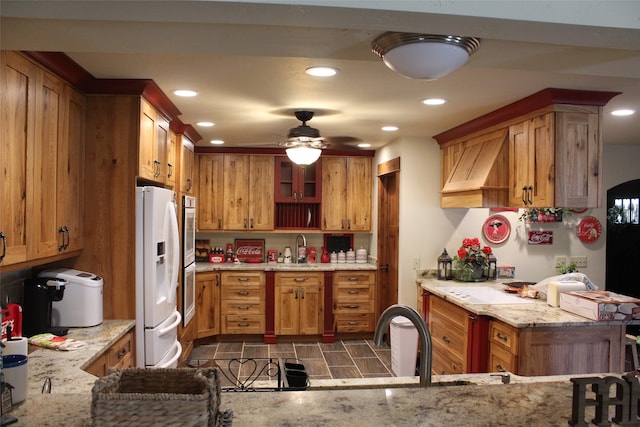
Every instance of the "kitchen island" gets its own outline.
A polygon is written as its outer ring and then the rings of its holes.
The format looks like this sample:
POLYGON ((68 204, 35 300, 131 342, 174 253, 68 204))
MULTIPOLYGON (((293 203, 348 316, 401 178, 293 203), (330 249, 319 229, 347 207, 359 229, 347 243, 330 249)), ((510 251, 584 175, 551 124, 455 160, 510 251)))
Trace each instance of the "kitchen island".
POLYGON ((543 375, 587 374, 596 372, 623 372, 625 368, 625 332, 627 324, 638 324, 639 320, 592 320, 549 305, 542 299, 529 299, 512 303, 485 303, 469 297, 469 292, 456 291, 474 288, 503 291, 505 284, 493 281, 474 283, 451 281, 440 281, 433 278, 418 279, 419 295, 422 299, 420 308, 428 321, 434 344, 434 373, 449 373, 507 371, 526 376, 543 375))

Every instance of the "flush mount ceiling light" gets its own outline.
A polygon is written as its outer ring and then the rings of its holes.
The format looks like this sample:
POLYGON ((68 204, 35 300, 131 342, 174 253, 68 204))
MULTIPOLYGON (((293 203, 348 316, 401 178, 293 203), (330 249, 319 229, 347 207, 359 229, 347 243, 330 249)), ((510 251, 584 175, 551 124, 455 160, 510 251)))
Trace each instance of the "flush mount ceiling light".
POLYGON ((196 124, 201 127, 212 127, 216 124, 212 122, 202 121, 201 122, 197 122, 196 124))
POLYGON ((611 112, 611 115, 618 116, 629 116, 634 114, 635 112, 634 110, 630 109, 618 109, 620 110, 615 110, 611 112))
POLYGON ((214 140, 216 139, 212 140, 209 142, 213 145, 223 145, 224 143, 224 141, 222 140, 214 140))
POLYGON ((315 67, 310 67, 305 70, 306 74, 313 76, 320 77, 330 77, 336 75, 338 71, 336 68, 327 66, 313 66, 315 67))
POLYGON ((414 79, 434 80, 443 77, 461 67, 478 48, 480 44, 480 39, 471 37, 394 32, 385 32, 374 40, 372 44, 372 51, 380 56, 389 68, 406 77, 414 79))
POLYGON ((172 92, 177 96, 182 97, 192 97, 197 96, 198 93, 196 91, 184 89, 180 89, 182 90, 176 90, 172 92))
POLYGON ((312 128, 305 123, 313 118, 314 112, 310 111, 295 111, 296 118, 302 122, 302 124, 289 130, 286 141, 278 143, 278 146, 287 147, 286 153, 290 160, 299 165, 308 165, 317 161, 321 154, 322 149, 328 146, 320 136, 318 129, 312 128))
POLYGON ((439 98, 429 98, 422 101, 423 104, 432 106, 439 105, 446 103, 446 100, 439 98))
POLYGON ((387 132, 394 132, 398 130, 398 126, 388 125, 386 126, 381 127, 381 130, 387 132))

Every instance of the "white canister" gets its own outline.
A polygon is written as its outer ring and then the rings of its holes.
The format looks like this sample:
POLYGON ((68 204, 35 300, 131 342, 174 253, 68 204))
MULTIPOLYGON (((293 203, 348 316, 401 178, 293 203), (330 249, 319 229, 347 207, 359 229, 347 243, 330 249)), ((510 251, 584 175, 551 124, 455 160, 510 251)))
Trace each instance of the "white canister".
POLYGON ((350 249, 346 253, 346 262, 349 263, 355 263, 356 259, 356 255, 354 250, 350 249))
POLYGON ((330 262, 333 263, 337 263, 338 261, 337 255, 335 251, 333 251, 330 255, 330 262))
POLYGON ((284 252, 284 263, 287 264, 292 262, 292 255, 291 248, 288 246, 286 246, 284 252))
POLYGON ((2 340, 2 344, 6 347, 2 350, 3 354, 8 355, 18 354, 19 355, 28 355, 28 339, 25 337, 13 337, 9 340, 5 339, 2 340))
POLYGON ((12 391, 12 404, 24 401, 27 395, 27 382, 28 378, 27 369, 28 355, 11 354, 9 355, 3 355, 3 367, 4 381, 14 387, 12 391))
POLYGON ((346 255, 343 251, 341 249, 337 256, 338 263, 345 263, 346 261, 346 255))
POLYGON ((356 263, 367 263, 368 259, 368 257, 367 250, 362 247, 356 251, 356 263))

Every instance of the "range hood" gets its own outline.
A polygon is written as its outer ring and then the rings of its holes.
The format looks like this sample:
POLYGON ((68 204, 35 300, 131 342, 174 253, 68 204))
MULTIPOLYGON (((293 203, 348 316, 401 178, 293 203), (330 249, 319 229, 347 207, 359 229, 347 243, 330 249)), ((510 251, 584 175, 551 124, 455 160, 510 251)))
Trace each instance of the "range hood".
MULTIPOLYGON (((441 192, 441 207, 445 208, 466 207, 485 207, 508 206, 508 128, 504 128, 469 140, 456 146, 456 150, 443 155, 449 155, 453 164, 447 176, 443 176, 443 184, 441 192)), ((443 164, 448 160, 443 158, 443 164)))

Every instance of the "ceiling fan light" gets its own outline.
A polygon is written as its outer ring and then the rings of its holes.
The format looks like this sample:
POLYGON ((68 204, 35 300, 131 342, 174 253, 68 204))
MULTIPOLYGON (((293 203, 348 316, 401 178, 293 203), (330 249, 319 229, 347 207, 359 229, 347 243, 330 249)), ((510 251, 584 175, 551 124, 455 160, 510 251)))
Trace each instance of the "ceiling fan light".
POLYGON ((300 145, 298 146, 286 149, 286 153, 289 159, 295 163, 299 165, 309 165, 317 161, 321 154, 322 150, 304 145, 300 145))
POLYGON ((471 37, 466 37, 409 33, 386 32, 375 39, 372 45, 372 51, 382 58, 387 67, 406 77, 414 79, 433 80, 446 76, 466 63, 470 55, 478 49, 481 40, 471 37))

